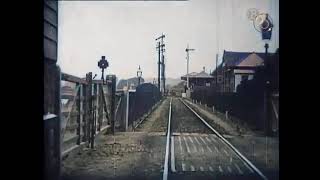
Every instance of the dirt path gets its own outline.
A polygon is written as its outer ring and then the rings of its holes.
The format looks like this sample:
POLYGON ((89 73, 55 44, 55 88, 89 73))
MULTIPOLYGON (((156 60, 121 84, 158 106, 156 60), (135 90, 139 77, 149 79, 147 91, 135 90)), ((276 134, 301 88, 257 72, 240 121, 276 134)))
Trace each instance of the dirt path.
POLYGON ((150 115, 150 116, 145 119, 135 130, 137 132, 166 132, 167 130, 168 116, 170 99, 169 98, 165 98, 161 103, 150 115))
POLYGON ((165 152, 165 146, 166 142, 165 137, 165 133, 167 124, 169 103, 168 99, 165 99, 150 115, 141 125, 136 132, 117 132, 114 136, 109 134, 101 134, 96 139, 95 149, 81 148, 78 149, 69 154, 62 162, 62 172, 63 180, 79 180, 86 179, 91 180, 114 179, 161 179, 162 175, 165 152))
POLYGON ((201 105, 195 104, 188 100, 186 102, 190 104, 195 111, 199 113, 206 119, 208 123, 212 124, 220 133, 232 135, 237 135, 235 136, 242 135, 257 135, 256 133, 250 130, 247 126, 236 121, 233 121, 227 120, 218 116, 218 113, 213 113, 212 110, 213 109, 205 108, 201 105))

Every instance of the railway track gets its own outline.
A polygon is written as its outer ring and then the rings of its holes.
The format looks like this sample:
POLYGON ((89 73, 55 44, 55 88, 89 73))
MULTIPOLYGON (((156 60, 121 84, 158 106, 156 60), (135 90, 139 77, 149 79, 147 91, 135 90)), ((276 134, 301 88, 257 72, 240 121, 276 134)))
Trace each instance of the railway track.
POLYGON ((172 179, 254 179, 267 179, 265 175, 244 156, 224 137, 209 124, 198 114, 183 100, 180 98, 171 98, 170 101, 167 132, 166 137, 166 148, 163 175, 163 180, 172 179))

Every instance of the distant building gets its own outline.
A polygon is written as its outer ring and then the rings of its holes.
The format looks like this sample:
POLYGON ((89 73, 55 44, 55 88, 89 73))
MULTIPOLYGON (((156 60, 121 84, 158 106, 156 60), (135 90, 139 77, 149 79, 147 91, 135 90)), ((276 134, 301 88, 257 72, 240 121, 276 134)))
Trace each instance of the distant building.
MULTIPOLYGON (((247 52, 240 52, 224 51, 223 56, 223 62, 218 66, 216 70, 213 71, 211 75, 215 78, 213 82, 217 90, 221 92, 236 92, 237 87, 241 82, 243 80, 251 80, 253 77, 256 69, 260 66, 264 66, 265 53, 247 52)), ((273 55, 273 53, 269 53, 269 57, 273 55)))
MULTIPOLYGON (((117 86, 117 90, 123 90, 132 89, 136 89, 136 88, 138 85, 138 81, 139 81, 137 77, 133 77, 135 78, 123 79, 121 79, 118 84, 117 86)), ((140 80, 140 84, 144 83, 144 79, 142 77, 140 80)))
MULTIPOLYGON (((205 68, 202 69, 204 70, 199 73, 193 72, 188 74, 189 78, 189 85, 191 89, 196 86, 211 86, 213 82, 214 77, 211 75, 205 72, 205 68)), ((181 77, 181 80, 187 81, 187 74, 181 77)))

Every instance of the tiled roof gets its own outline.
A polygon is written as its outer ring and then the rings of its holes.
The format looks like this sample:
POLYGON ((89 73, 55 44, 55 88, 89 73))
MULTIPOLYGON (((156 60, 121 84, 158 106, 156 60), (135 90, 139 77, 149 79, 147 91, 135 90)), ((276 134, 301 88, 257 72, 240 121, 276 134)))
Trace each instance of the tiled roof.
MULTIPOLYGON (((265 55, 265 53, 249 52, 240 52, 224 51, 223 58, 224 61, 226 66, 237 66, 239 64, 244 60, 250 55, 252 54, 256 54, 259 57, 264 61, 265 55)), ((273 53, 269 53, 269 55, 275 54, 273 53)))
MULTIPOLYGON (((265 53, 251 52, 238 52, 228 51, 224 51, 223 57, 224 63, 223 67, 224 66, 257 66, 262 65, 265 57, 265 53), (245 60, 246 60, 246 62, 242 62, 245 60)), ((221 64, 217 66, 217 68, 219 72, 222 68, 222 64, 221 64)), ((216 72, 216 68, 211 74, 214 75, 216 72)), ((271 56, 275 54, 276 53, 269 53, 269 56, 271 56)))
MULTIPOLYGON (((197 73, 195 72, 189 73, 189 78, 211 78, 213 77, 204 71, 199 72, 201 73, 197 73)), ((185 79, 187 76, 188 75, 183 75, 181 78, 181 79, 185 79)))

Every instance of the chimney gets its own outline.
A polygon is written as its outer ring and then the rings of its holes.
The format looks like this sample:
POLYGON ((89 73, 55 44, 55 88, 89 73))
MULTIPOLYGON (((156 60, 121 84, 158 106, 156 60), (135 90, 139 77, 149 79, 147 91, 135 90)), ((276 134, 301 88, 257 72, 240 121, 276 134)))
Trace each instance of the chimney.
POLYGON ((203 67, 203 71, 205 72, 205 67, 203 67))

